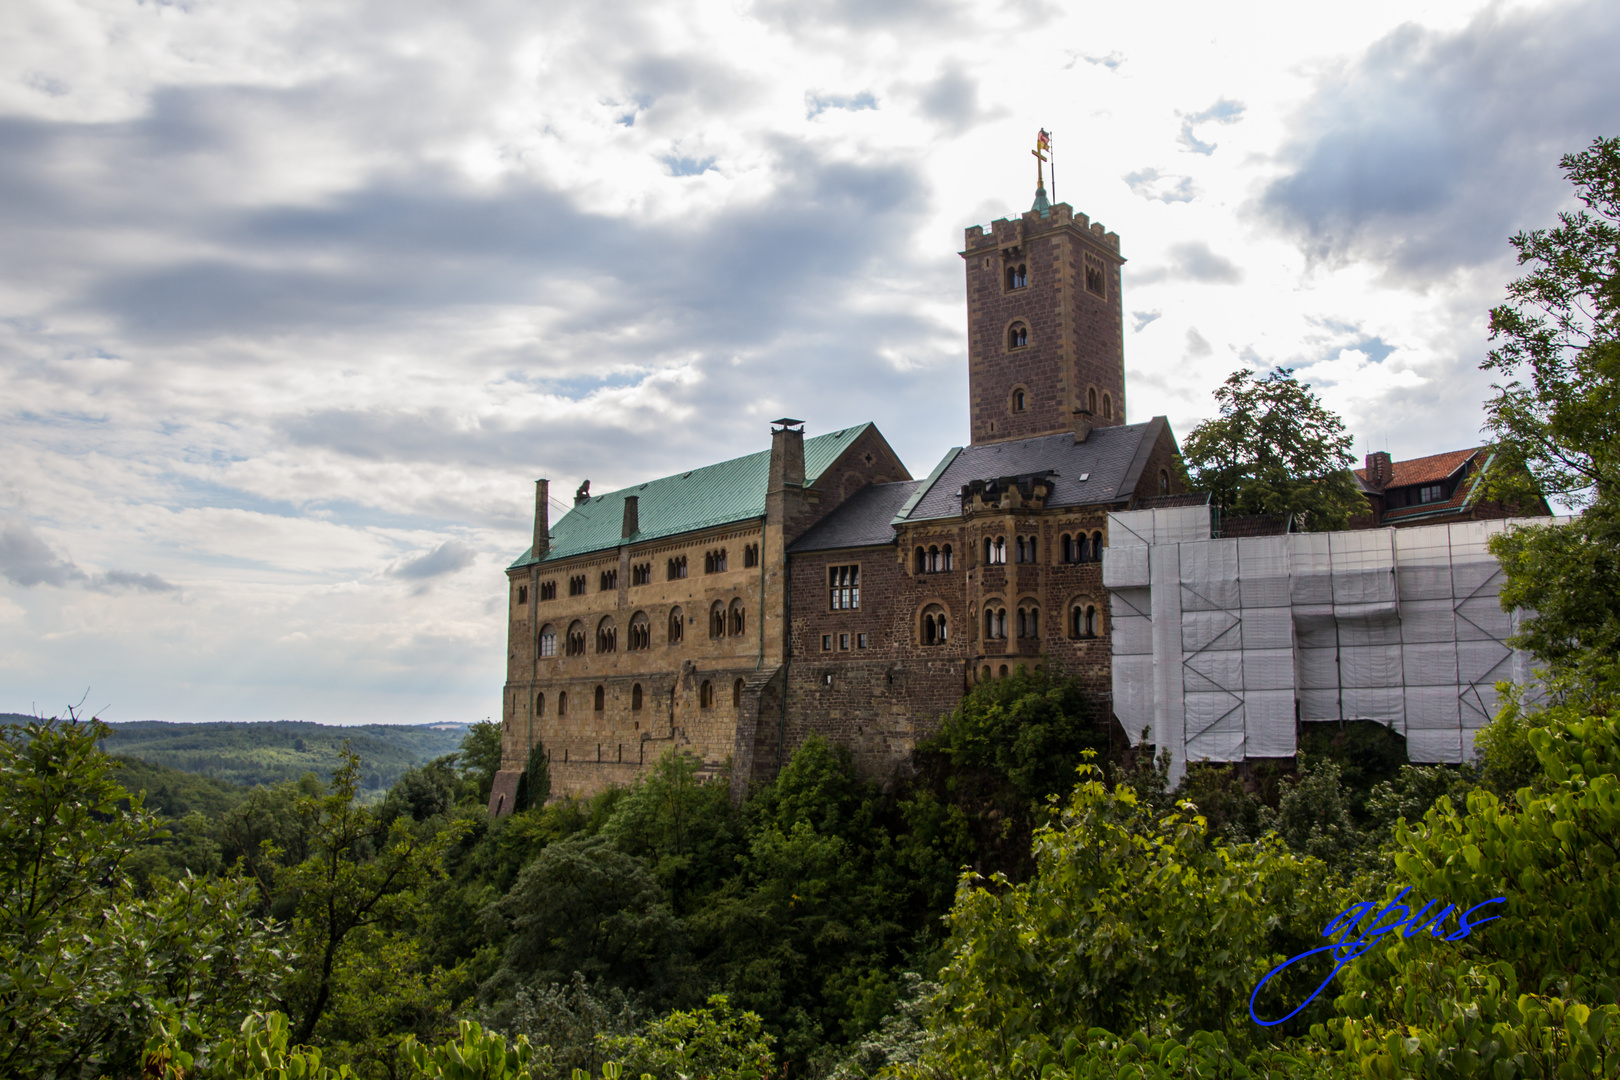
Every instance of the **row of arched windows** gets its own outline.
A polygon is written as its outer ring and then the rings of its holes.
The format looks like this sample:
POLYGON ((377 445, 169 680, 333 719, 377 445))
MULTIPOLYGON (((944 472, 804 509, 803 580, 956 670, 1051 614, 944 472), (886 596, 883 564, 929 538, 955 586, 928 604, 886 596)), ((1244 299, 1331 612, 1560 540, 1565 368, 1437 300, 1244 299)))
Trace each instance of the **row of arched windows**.
POLYGON ((1084 532, 1072 535, 1065 533, 1060 537, 1060 551, 1061 561, 1065 563, 1084 563, 1101 561, 1103 546, 1103 533, 1099 530, 1088 534, 1084 532))
MULTIPOLYGON (((728 603, 716 600, 710 608, 710 638, 718 638, 743 635, 747 628, 747 613, 743 600, 739 597, 728 603)), ((630 619, 626 643, 629 651, 643 651, 652 647, 651 618, 643 611, 637 611, 630 619)), ((595 632, 595 653, 611 653, 617 650, 618 641, 617 624, 612 615, 599 619, 595 632)), ((574 620, 563 635, 563 656, 586 655, 587 629, 583 620, 574 620)), ((559 631, 554 624, 545 624, 538 634, 538 655, 543 658, 557 656, 559 631)), ((682 608, 676 606, 669 612, 666 640, 671 646, 683 641, 686 618, 682 608)))
POLYGON ((617 568, 602 571, 600 578, 599 591, 611 591, 617 589, 617 568))
POLYGON ((1105 392, 1101 396, 1101 411, 1099 412, 1098 391, 1094 386, 1087 389, 1087 410, 1094 415, 1100 416, 1104 419, 1113 419, 1113 405, 1111 395, 1105 392))
MULTIPOLYGON (((1061 534, 1059 546, 1060 561, 1064 563, 1078 563, 1100 561, 1104 543, 1104 534, 1100 529, 1091 533, 1061 534)), ((1001 565, 1007 563, 1008 545, 1005 537, 997 536, 983 538, 983 562, 988 565, 1001 565)), ((1031 564, 1040 562, 1038 539, 1034 536, 1016 536, 1012 547, 1017 563, 1031 564)), ((916 553, 918 572, 923 572, 925 550, 919 546, 916 553)), ((947 545, 943 550, 946 554, 944 563, 939 569, 950 569, 947 545)))
POLYGON ((951 571, 954 567, 952 546, 948 544, 940 545, 918 546, 914 552, 915 574, 946 572, 951 571))
POLYGON ((705 563, 704 570, 706 574, 722 572, 726 571, 728 558, 726 549, 711 550, 705 553, 705 563))
MULTIPOLYGON (((712 708, 715 703, 715 690, 712 681, 703 679, 699 689, 699 705, 704 708, 712 708)), ((642 711, 645 701, 645 695, 641 683, 632 685, 630 704, 631 711, 642 711)), ((593 690, 593 711, 602 712, 606 710, 606 687, 599 684, 593 690)), ((744 679, 736 678, 731 687, 732 706, 740 709, 745 683, 744 679)), ((568 716, 568 692, 562 691, 555 694, 554 707, 558 716, 568 716)), ((534 708, 536 717, 545 716, 547 706, 546 695, 542 692, 536 694, 534 708)))

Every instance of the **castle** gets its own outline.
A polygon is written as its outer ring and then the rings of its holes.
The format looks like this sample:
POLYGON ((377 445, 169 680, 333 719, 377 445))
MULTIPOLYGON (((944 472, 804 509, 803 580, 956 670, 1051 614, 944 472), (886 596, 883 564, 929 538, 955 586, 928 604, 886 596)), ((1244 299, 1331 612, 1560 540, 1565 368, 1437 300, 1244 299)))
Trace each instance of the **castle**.
POLYGON ((1110 514, 1182 492, 1176 441, 1164 417, 1127 423, 1119 237, 1062 203, 1051 204, 1042 184, 1030 211, 966 230, 963 258, 968 307, 971 443, 947 450, 925 478, 915 479, 871 422, 807 438, 801 422, 786 417, 772 424, 768 450, 601 495, 582 485, 568 514, 551 524, 547 481, 536 484, 533 545, 509 567, 509 641, 502 716, 503 764, 491 797, 491 813, 509 813, 531 746, 543 745, 554 794, 586 794, 633 779, 671 748, 697 757, 711 776, 729 762, 737 791, 770 778, 805 738, 819 734, 849 749, 863 774, 879 777, 905 758, 976 681, 1004 677, 1021 666, 1046 667, 1080 677, 1103 700, 1111 693, 1110 618, 1100 570, 1110 514))

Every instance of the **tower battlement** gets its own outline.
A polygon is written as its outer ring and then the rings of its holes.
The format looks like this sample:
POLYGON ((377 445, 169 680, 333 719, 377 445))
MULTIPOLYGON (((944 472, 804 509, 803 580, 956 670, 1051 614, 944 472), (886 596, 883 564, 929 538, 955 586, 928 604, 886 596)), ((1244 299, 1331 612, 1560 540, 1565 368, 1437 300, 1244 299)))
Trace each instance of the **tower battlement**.
POLYGON ((1067 203, 1057 203, 1052 205, 1046 216, 1033 209, 1014 219, 1003 218, 995 220, 989 227, 975 225, 965 229, 965 248, 964 255, 981 248, 998 247, 1006 243, 1034 237, 1065 226, 1070 226, 1081 230, 1117 253, 1120 247, 1119 234, 1107 231, 1102 224, 1092 222, 1086 214, 1077 212, 1067 203))

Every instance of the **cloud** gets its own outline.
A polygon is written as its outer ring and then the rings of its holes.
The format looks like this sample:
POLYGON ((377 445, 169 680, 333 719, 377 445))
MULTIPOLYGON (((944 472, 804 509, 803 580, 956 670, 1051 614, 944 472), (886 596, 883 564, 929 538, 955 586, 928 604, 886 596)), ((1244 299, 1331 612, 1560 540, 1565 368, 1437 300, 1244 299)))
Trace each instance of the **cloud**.
POLYGON ((1382 37, 1356 61, 1323 77, 1314 95, 1293 121, 1293 134, 1279 153, 1289 170, 1266 188, 1258 209, 1319 259, 1371 259, 1399 278, 1418 279, 1507 257, 1506 238, 1522 228, 1544 226, 1570 195, 1555 166, 1559 155, 1581 149, 1597 135, 1611 133, 1620 110, 1620 81, 1596 74, 1611 70, 1620 49, 1620 6, 1598 0, 1509 11, 1493 5, 1460 30, 1442 33, 1407 24, 1382 37))
POLYGON ((1189 357, 1205 357, 1212 354, 1213 349, 1210 344, 1196 328, 1188 328, 1186 335, 1186 352, 1189 357))
POLYGON ((1123 178, 1134 194, 1146 199, 1169 203, 1192 201, 1199 193, 1190 176, 1174 174, 1162 174, 1155 168, 1148 168, 1127 174, 1123 178))
POLYGON ((874 96, 869 90, 853 95, 823 95, 807 92, 805 96, 807 119, 813 119, 829 109, 847 111, 874 110, 878 107, 874 96))
POLYGON ((936 78, 921 89, 919 102, 922 113, 932 119, 959 129, 976 124, 982 118, 979 104, 977 83, 955 63, 946 66, 936 78))
POLYGON ((1084 54, 1074 54, 1068 67, 1072 67, 1076 60, 1083 60, 1088 64, 1105 67, 1111 71, 1116 70, 1127 58, 1117 50, 1104 55, 1084 54))
POLYGON ((1191 151, 1208 156, 1213 154, 1219 144, 1203 142, 1196 137, 1195 129, 1207 123, 1230 124, 1238 122, 1246 110, 1243 104, 1222 98, 1209 108, 1193 114, 1184 114, 1179 137, 1180 143, 1191 151))
POLYGON ((23 520, 0 520, 0 574, 14 584, 27 587, 42 584, 60 587, 74 581, 84 581, 87 576, 73 561, 59 555, 23 520))
POLYGON ((1156 311, 1135 311, 1131 313, 1133 321, 1133 332, 1139 333, 1149 325, 1161 317, 1163 312, 1156 311))
POLYGON ((471 565, 476 560, 477 552, 471 546, 456 540, 450 540, 415 558, 403 561, 388 571, 390 576, 406 580, 424 580, 455 573, 471 565))
POLYGON ((128 590, 152 593, 180 592, 180 586, 172 583, 155 574, 115 570, 111 570, 93 576, 89 582, 89 587, 94 590, 111 592, 128 590))
POLYGON ((1242 280, 1242 270, 1230 260, 1214 252, 1204 240, 1179 242, 1171 245, 1168 252, 1170 258, 1169 265, 1150 269, 1132 276, 1133 283, 1146 285, 1168 280, 1190 281, 1209 284, 1234 284, 1242 280))

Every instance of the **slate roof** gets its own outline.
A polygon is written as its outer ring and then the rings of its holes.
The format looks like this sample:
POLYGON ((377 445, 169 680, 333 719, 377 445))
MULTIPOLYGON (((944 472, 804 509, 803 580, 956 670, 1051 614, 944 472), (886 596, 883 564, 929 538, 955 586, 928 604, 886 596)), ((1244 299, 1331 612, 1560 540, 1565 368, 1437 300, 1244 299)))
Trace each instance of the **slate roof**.
POLYGON ((1075 443, 1072 432, 968 447, 951 453, 950 459, 926 482, 930 486, 905 516, 897 515, 897 520, 915 521, 959 517, 961 513, 961 490, 968 482, 1051 471, 1052 490, 1044 502, 1047 507, 1065 507, 1123 502, 1131 498, 1159 435, 1169 428, 1163 416, 1138 424, 1094 428, 1085 442, 1075 443))
MULTIPOLYGON (((550 526, 550 551, 544 562, 591 552, 616 548, 622 543, 636 543, 764 516, 771 453, 767 450, 595 496, 573 508, 550 526), (638 495, 638 522, 641 528, 633 537, 621 538, 624 497, 638 495)), ((806 484, 812 484, 871 426, 870 422, 804 440, 806 484)), ((508 568, 514 569, 535 563, 532 546, 508 568)))
POLYGON ((788 549, 792 554, 851 547, 874 546, 893 542, 897 534, 892 524, 897 513, 914 492, 926 483, 925 479, 869 485, 853 495, 809 530, 788 549))

